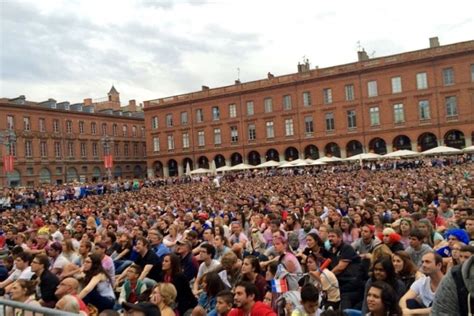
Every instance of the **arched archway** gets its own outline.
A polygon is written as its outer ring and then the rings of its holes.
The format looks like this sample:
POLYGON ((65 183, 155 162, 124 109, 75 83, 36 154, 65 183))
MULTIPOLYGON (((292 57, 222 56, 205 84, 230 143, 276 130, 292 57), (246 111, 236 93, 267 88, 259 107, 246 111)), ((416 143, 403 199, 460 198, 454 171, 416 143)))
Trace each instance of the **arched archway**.
POLYGON ((98 181, 96 180, 100 179, 101 175, 101 171, 100 167, 97 167, 97 166, 92 169, 92 175, 93 181, 98 181))
POLYGON ((248 163, 251 165, 259 165, 261 163, 261 159, 260 154, 256 151, 250 151, 248 154, 248 163))
POLYGON ((77 169, 74 167, 70 167, 68 168, 67 169, 66 176, 66 180, 67 182, 71 182, 79 180, 77 169))
POLYGON ((187 157, 183 159, 182 163, 183 169, 186 174, 187 171, 191 172, 190 171, 194 170, 194 167, 192 159, 188 157, 187 157), (189 165, 189 170, 187 170, 187 169, 189 165))
POLYGON ((42 168, 39 173, 39 182, 43 184, 43 183, 50 184, 51 182, 51 173, 49 169, 47 168, 42 168))
POLYGON ((387 153, 387 149, 385 140, 377 137, 370 140, 369 145, 369 151, 380 155, 383 155, 387 153))
POLYGON ((317 147, 317 146, 310 144, 311 145, 306 146, 304 150, 304 155, 305 159, 311 159, 315 160, 319 158, 319 150, 317 147))
POLYGON ((461 149, 465 147, 465 140, 464 133, 458 130, 451 130, 446 133, 444 137, 444 141, 445 145, 451 147, 459 149, 461 149))
POLYGON ((205 156, 200 156, 198 159, 198 168, 202 168, 209 169, 209 161, 207 157, 205 156))
POLYGON ((168 162, 168 176, 171 177, 178 176, 178 164, 175 159, 170 159, 168 162))
POLYGON ((7 182, 9 187, 16 187, 20 185, 21 183, 21 176, 20 172, 16 169, 15 168, 12 172, 8 173, 7 178, 7 182))
POLYGON ((113 171, 113 177, 116 178, 122 177, 122 167, 120 166, 116 166, 113 171))
POLYGON ((438 143, 437 142, 437 138, 434 134, 429 132, 425 132, 418 137, 417 143, 420 149, 420 151, 424 151, 437 147, 438 143))
POLYGON ((325 147, 325 155, 328 156, 332 156, 339 157, 340 159, 341 155, 340 148, 338 144, 333 142, 329 142, 325 147))
POLYGON ((265 154, 266 161, 270 161, 271 160, 279 162, 280 160, 279 153, 276 149, 270 148, 272 149, 267 150, 266 155, 265 154))
POLYGON ((133 172, 135 178, 142 178, 143 176, 143 171, 141 167, 142 166, 136 165, 135 166, 133 172))
POLYGON ((234 166, 242 163, 243 161, 242 155, 239 153, 236 152, 231 155, 231 166, 234 166))
POLYGON ((155 177, 162 177, 164 176, 163 165, 161 161, 155 161, 153 164, 153 172, 155 177))
POLYGON ((290 161, 291 161, 295 160, 299 158, 299 154, 298 150, 294 147, 288 147, 285 151, 285 160, 290 161))
POLYGON ((352 140, 348 142, 346 146, 346 156, 349 157, 363 153, 363 147, 362 143, 357 140, 352 140))
POLYGON ((405 135, 399 135, 395 137, 393 141, 393 151, 404 149, 408 150, 412 150, 411 141, 409 137, 405 135))
POLYGON ((214 159, 216 167, 217 168, 218 168, 222 167, 226 165, 225 157, 223 155, 219 154, 215 156, 214 159))

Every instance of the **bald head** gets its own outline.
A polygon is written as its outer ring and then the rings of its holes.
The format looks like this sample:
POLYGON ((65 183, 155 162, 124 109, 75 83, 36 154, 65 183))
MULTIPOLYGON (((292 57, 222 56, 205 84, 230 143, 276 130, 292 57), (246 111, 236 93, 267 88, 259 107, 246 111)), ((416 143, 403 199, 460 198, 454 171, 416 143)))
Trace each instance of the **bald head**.
POLYGON ((61 281, 58 286, 55 292, 55 294, 57 298, 61 298, 68 294, 72 295, 76 295, 78 292, 79 286, 79 282, 75 279, 71 277, 68 277, 61 281))

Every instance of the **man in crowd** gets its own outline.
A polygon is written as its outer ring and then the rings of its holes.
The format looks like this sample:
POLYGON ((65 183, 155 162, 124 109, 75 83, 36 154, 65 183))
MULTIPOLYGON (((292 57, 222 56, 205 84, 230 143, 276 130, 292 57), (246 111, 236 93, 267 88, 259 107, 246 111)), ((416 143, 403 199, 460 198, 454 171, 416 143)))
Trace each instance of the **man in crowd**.
POLYGON ((374 227, 369 225, 364 225, 361 229, 361 237, 352 243, 352 246, 356 252, 360 255, 361 258, 366 259, 370 259, 371 254, 374 248, 381 243, 379 239, 374 238, 374 227))
POLYGON ((75 278, 69 277, 64 279, 59 283, 55 292, 55 296, 57 297, 58 301, 56 304, 56 309, 67 310, 67 304, 72 304, 73 299, 75 300, 79 311, 84 311, 85 315, 89 315, 88 313, 88 309, 86 305, 82 299, 78 297, 79 287, 79 282, 75 278), (69 295, 71 297, 64 298, 69 295))
POLYGON ((215 247, 209 244, 203 244, 200 248, 200 253, 199 258, 202 263, 200 264, 197 275, 194 282, 193 289, 193 293, 197 296, 199 293, 199 286, 201 282, 203 275, 220 267, 220 262, 214 259, 215 253, 215 247))
POLYGON ((427 253, 431 252, 432 250, 430 246, 424 243, 425 236, 424 233, 417 229, 414 229, 410 232, 409 241, 410 246, 405 250, 410 256, 413 261, 417 267, 421 266, 422 257, 427 253))
POLYGON ((198 263, 191 251, 192 247, 191 242, 187 240, 181 240, 177 242, 177 246, 176 253, 180 256, 181 260, 181 265, 184 274, 187 280, 191 282, 196 276, 198 271, 198 263))
POLYGON ((31 263, 31 271, 36 275, 32 278, 39 281, 37 291, 39 293, 40 299, 39 301, 42 306, 49 307, 54 307, 57 301, 55 294, 56 289, 59 283, 58 277, 49 270, 50 264, 48 256, 40 254, 35 256, 31 263))
POLYGON ((243 316, 247 315, 258 316, 276 316, 277 314, 267 305, 259 301, 254 301, 257 294, 257 286, 253 283, 243 281, 237 284, 235 288, 234 295, 234 303, 236 307, 231 310, 228 315, 231 316, 243 316))

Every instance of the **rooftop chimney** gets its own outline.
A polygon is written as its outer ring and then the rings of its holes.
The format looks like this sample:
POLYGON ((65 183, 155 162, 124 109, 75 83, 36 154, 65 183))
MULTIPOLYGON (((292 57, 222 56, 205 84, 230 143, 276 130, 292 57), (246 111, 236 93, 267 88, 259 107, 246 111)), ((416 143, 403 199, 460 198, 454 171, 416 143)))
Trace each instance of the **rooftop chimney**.
POLYGON ((209 87, 208 86, 202 85, 202 91, 209 90, 209 87))
POLYGON ((274 75, 270 72, 267 73, 267 78, 269 79, 273 79, 274 77, 274 75))
POLYGON ((438 37, 431 37, 429 40, 430 44, 430 48, 440 47, 438 46, 440 46, 438 37))
POLYGON ((235 80, 235 84, 237 85, 242 83, 241 82, 240 80, 235 80))
POLYGON ((300 73, 310 71, 310 65, 308 60, 306 60, 304 64, 298 63, 297 69, 298 67, 298 73, 300 73))
POLYGON ((92 98, 88 98, 84 99, 83 104, 84 102, 84 106, 91 106, 92 104, 92 98))
POLYGON ((365 61, 369 59, 367 52, 364 50, 360 51, 358 51, 358 61, 365 61))

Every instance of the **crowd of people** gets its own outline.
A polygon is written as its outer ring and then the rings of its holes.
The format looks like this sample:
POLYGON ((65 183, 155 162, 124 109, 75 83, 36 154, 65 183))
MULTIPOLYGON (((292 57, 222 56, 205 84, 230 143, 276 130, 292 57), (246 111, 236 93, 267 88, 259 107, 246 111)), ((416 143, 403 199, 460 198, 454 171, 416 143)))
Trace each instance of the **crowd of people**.
MULTIPOLYGON (((0 292, 6 299, 88 315, 116 315, 122 311, 135 315, 338 315, 342 312, 369 315, 467 315, 474 310, 474 213, 474 163, 461 156, 432 160, 413 160, 389 165, 365 164, 251 171, 212 178, 205 177, 116 182, 6 191, 1 216, 0 248, 2 260, 0 266, 0 292)), ((7 308, 7 315, 17 315, 7 308)))

